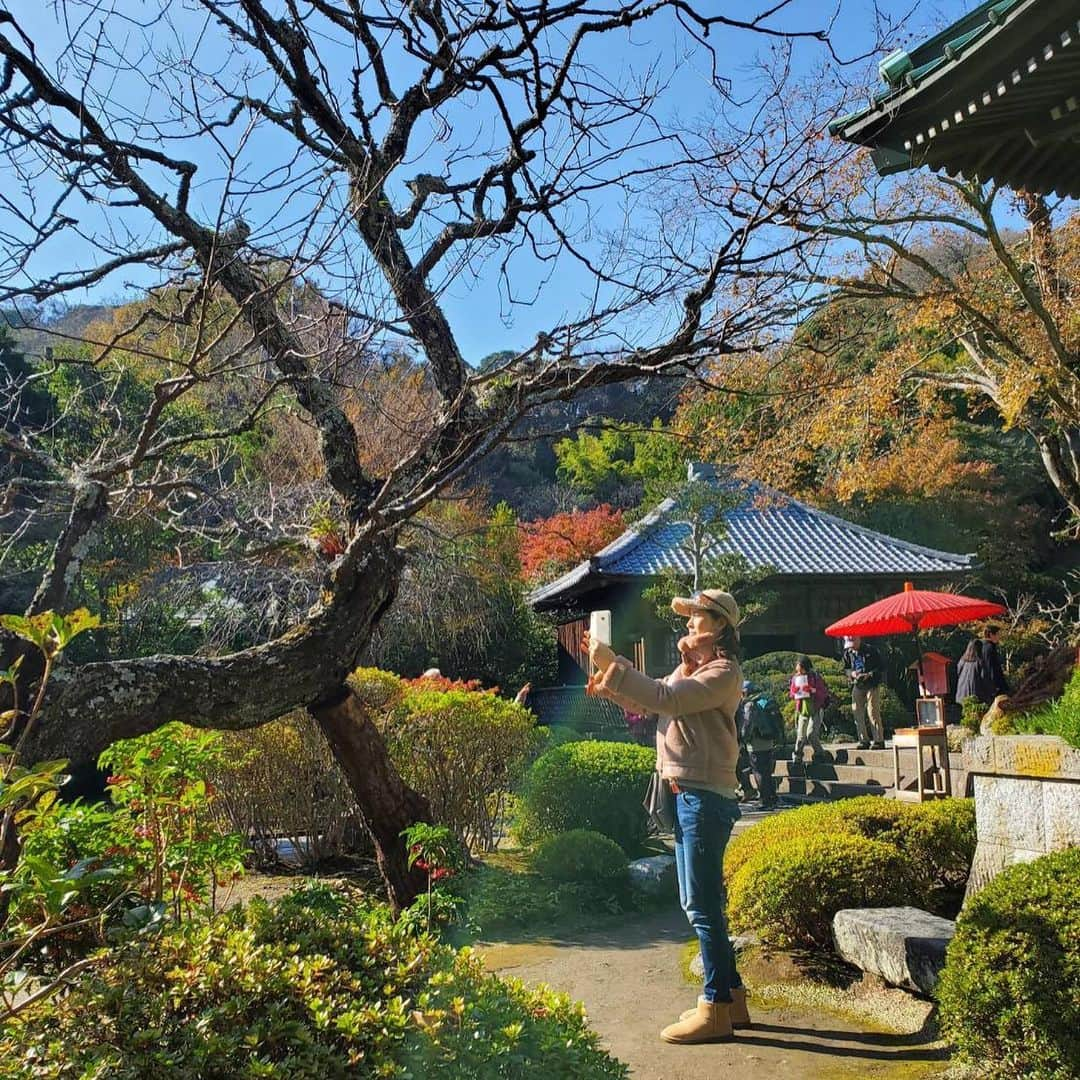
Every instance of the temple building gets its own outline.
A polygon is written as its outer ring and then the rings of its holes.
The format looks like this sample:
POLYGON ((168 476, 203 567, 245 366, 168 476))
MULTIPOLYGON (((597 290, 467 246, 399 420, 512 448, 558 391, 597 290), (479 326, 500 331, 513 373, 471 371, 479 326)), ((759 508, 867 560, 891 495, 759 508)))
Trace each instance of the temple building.
POLYGON ((871 148, 874 163, 882 176, 922 166, 957 176, 996 183, 1036 194, 1080 197, 1080 0, 998 0, 982 5, 914 49, 893 51, 878 66, 885 85, 864 108, 834 120, 829 131, 847 141, 871 148))
MULTIPOLYGON (((724 514, 726 529, 709 554, 739 554, 754 568, 768 568, 773 572, 764 584, 777 598, 762 615, 749 619, 742 627, 743 652, 749 657, 780 649, 834 655, 838 642, 825 636, 823 627, 862 605, 901 589, 907 580, 932 589, 957 582, 974 568, 974 557, 926 548, 846 521, 757 484, 740 484, 741 502, 724 514)), ((612 646, 649 675, 667 674, 675 666, 677 635, 641 594, 665 570, 691 575, 692 566, 684 545, 690 526, 669 519, 674 500, 665 500, 643 519, 587 561, 530 593, 530 602, 536 610, 555 614, 559 624, 560 682, 568 686, 585 680, 578 643, 594 612, 607 612, 612 646)), ((710 466, 693 465, 690 474, 720 484, 710 466)))

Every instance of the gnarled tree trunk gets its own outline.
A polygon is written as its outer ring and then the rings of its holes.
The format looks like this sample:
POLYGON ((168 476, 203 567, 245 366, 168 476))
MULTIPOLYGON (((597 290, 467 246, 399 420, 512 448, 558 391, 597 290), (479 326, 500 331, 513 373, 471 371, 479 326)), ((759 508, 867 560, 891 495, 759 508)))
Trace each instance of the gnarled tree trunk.
POLYGON ((401 832, 414 823, 430 820, 430 807, 426 798, 403 782, 390 760, 384 739, 355 695, 344 688, 338 696, 311 706, 309 710, 320 727, 356 798, 363 822, 373 842, 377 861, 393 908, 397 912, 409 905, 427 886, 424 872, 407 866, 407 853, 401 839, 401 832))
POLYGON ((310 702, 321 703, 310 708, 343 769, 372 838, 391 903, 396 910, 408 905, 426 885, 422 873, 408 871, 401 830, 430 817, 426 800, 402 782, 390 761, 383 738, 344 685, 378 622, 396 594, 402 560, 390 537, 374 537, 350 550, 334 573, 334 600, 301 625, 272 642, 222 657, 154 656, 58 668, 49 687, 29 758, 63 757, 93 760, 114 741, 144 734, 173 719, 198 727, 236 730, 257 727, 310 702))

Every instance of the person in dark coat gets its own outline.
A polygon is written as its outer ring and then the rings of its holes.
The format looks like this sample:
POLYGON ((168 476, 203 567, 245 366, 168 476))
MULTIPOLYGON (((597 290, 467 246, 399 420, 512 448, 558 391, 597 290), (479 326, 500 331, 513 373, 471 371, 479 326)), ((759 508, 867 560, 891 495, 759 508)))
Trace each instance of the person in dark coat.
POLYGON ((883 718, 881 712, 881 704, 883 673, 883 661, 877 649, 856 636, 846 638, 843 662, 851 687, 853 712, 859 739, 858 749, 885 749, 883 718))
POLYGON ((991 700, 998 695, 1007 695, 1012 693, 1005 674, 999 648, 1001 628, 995 625, 988 625, 984 630, 981 647, 984 671, 989 681, 993 691, 991 700))
POLYGON ((956 703, 961 705, 967 700, 973 698, 985 705, 990 705, 994 697, 994 691, 985 671, 981 642, 977 639, 972 638, 957 663, 957 687, 955 697, 956 703))

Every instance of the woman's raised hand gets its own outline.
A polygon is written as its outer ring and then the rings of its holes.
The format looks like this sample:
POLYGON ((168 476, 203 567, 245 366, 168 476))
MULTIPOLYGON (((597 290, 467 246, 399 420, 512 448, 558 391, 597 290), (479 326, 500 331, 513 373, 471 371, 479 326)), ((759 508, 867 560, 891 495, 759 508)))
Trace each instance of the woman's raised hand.
POLYGON ((592 663, 601 673, 605 672, 615 660, 615 654, 611 647, 601 641, 591 641, 591 634, 587 631, 583 633, 581 644, 581 651, 588 654, 592 663))

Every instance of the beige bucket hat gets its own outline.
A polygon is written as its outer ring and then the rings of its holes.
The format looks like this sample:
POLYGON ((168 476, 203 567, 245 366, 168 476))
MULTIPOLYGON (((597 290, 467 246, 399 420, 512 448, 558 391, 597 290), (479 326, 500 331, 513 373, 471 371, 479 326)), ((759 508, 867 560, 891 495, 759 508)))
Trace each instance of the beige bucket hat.
POLYGON ((731 594, 721 590, 712 589, 699 592, 692 598, 675 597, 671 603, 672 611, 681 616, 688 616, 695 611, 702 611, 721 616, 733 627, 737 628, 739 620, 739 606, 731 594))

